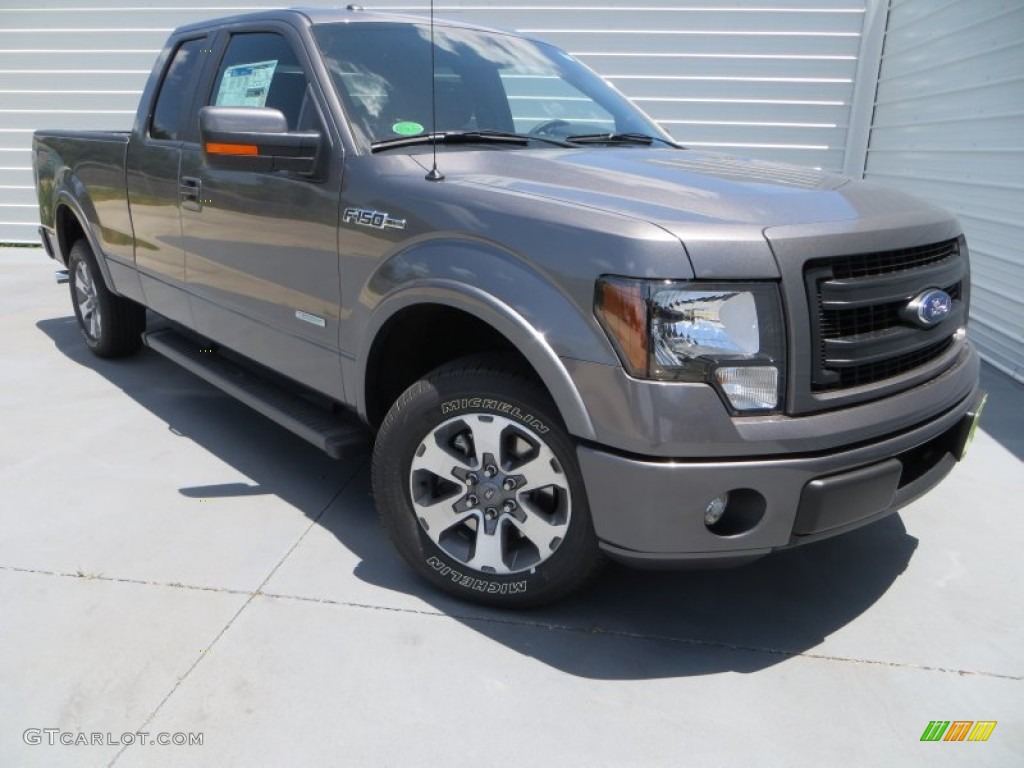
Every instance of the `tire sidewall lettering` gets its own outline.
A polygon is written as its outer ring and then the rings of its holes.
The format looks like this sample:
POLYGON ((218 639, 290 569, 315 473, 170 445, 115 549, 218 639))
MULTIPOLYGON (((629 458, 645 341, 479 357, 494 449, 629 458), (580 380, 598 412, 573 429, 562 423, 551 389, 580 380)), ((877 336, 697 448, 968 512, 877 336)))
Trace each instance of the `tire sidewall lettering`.
POLYGON ((427 565, 435 571, 440 577, 449 579, 454 583, 462 587, 489 594, 513 595, 527 592, 528 584, 527 580, 521 580, 505 582, 497 582, 481 579, 474 576, 465 574, 449 565, 436 556, 431 556, 426 560, 427 565))
POLYGON ((447 418, 462 412, 470 412, 489 411, 520 422, 541 435, 547 434, 551 429, 543 421, 532 414, 523 411, 520 407, 497 398, 477 397, 462 397, 441 402, 441 415, 447 418))

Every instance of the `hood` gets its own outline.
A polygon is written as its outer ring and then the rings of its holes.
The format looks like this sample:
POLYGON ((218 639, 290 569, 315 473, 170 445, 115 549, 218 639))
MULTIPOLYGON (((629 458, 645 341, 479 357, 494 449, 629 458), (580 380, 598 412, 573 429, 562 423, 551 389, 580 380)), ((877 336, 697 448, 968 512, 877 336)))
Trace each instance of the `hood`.
POLYGON ((636 218, 659 226, 682 240, 697 275, 721 274, 712 263, 721 252, 720 244, 727 239, 745 254, 741 260, 758 274, 746 274, 752 278, 778 272, 763 233, 769 227, 860 220, 918 209, 938 210, 898 192, 804 167, 687 150, 634 147, 595 147, 565 150, 498 150, 445 152, 437 157, 447 183, 508 190, 540 198, 551 199, 636 218))

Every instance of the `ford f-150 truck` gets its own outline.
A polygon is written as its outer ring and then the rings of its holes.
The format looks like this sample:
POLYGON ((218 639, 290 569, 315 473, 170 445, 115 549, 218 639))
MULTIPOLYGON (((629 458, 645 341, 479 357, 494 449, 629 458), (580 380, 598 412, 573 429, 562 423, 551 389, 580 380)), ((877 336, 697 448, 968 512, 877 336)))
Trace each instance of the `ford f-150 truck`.
POLYGON ((44 246, 64 266, 85 343, 102 358, 129 355, 144 343, 336 456, 372 447, 372 488, 379 513, 399 552, 425 579, 458 596, 507 607, 541 604, 578 589, 609 558, 651 568, 713 561, 737 563, 841 533, 886 516, 934 487, 964 454, 985 397, 978 389, 979 359, 966 337, 970 285, 967 243, 951 214, 895 191, 815 170, 687 150, 575 58, 539 40, 465 24, 350 10, 263 11, 176 29, 156 61, 131 132, 37 131, 33 149, 44 246))

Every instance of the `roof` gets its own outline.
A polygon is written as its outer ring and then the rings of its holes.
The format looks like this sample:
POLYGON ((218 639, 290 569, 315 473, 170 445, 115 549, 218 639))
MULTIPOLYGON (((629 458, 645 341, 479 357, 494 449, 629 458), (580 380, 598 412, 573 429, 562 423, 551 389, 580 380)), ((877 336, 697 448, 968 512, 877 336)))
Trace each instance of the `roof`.
MULTIPOLYGON (((230 24, 255 21, 284 21, 313 24, 338 23, 377 23, 430 24, 430 17, 405 14, 363 10, 356 6, 335 8, 319 8, 300 7, 268 10, 211 19, 184 25, 174 31, 177 33, 207 30, 230 24)), ((510 35, 510 31, 450 19, 435 17, 435 23, 439 26, 461 28, 510 35)))

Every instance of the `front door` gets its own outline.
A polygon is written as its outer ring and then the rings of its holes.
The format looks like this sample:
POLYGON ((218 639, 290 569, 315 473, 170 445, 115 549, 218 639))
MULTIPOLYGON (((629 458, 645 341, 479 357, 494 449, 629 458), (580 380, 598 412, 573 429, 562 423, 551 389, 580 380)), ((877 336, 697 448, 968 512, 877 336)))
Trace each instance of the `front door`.
POLYGON ((180 220, 178 179, 182 145, 181 136, 195 86, 208 45, 206 37, 182 41, 172 53, 156 95, 155 106, 145 125, 139 125, 128 147, 126 162, 128 195, 135 239, 135 261, 147 305, 157 312, 187 325, 191 324, 188 296, 185 292, 185 257, 180 220))
MULTIPOLYGON (((186 278, 197 329, 204 335, 256 361, 328 395, 342 399, 338 335, 341 297, 337 240, 342 164, 335 159, 315 178, 284 171, 260 172, 214 169, 205 162, 197 137, 183 146, 180 184, 195 191, 191 199, 182 205, 182 222, 186 254, 186 278)), ((325 153, 341 143, 332 138, 309 79, 309 64, 289 29, 283 27, 235 32, 228 37, 205 104, 278 108, 288 120, 289 130, 321 131, 325 153)))

